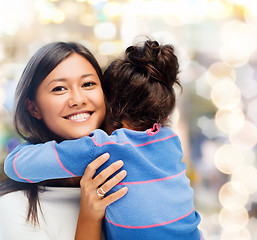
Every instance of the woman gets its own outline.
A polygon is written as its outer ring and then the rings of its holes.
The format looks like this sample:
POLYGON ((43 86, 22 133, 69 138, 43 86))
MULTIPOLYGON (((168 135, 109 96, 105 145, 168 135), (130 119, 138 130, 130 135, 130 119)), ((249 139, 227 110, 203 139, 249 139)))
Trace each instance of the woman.
MULTIPOLYGON (((87 135, 95 129, 100 128, 105 116, 105 107, 104 98, 101 86, 101 70, 97 62, 91 53, 81 45, 76 43, 55 42, 44 46, 31 58, 22 75, 16 90, 15 126, 18 133, 26 140, 33 143, 42 143, 52 140, 61 141, 67 139, 74 139, 87 135), (59 94, 61 82, 61 87, 63 94, 59 94)), ((108 160, 109 154, 104 154, 91 163, 86 170, 83 177, 58 180, 51 180, 38 184, 25 184, 8 181, 1 184, 0 213, 0 238, 7 239, 38 239, 60 239, 65 240, 86 238, 81 231, 82 227, 87 231, 87 240, 101 239, 101 223, 106 207, 126 194, 127 188, 123 188, 103 199, 96 195, 97 188, 123 166, 122 161, 115 162, 96 176, 94 176, 98 167, 108 160)), ((123 171, 109 179, 105 184, 110 188, 117 185, 127 174, 123 171)))

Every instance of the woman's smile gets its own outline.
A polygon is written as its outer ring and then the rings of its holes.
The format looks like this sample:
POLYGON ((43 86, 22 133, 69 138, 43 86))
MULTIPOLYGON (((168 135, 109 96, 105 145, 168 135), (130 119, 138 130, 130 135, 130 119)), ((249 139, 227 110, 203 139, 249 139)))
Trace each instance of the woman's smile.
POLYGON ((83 122, 87 121, 90 117, 92 113, 93 112, 83 112, 85 111, 77 113, 71 114, 69 115, 64 117, 65 119, 70 120, 74 122, 83 122))

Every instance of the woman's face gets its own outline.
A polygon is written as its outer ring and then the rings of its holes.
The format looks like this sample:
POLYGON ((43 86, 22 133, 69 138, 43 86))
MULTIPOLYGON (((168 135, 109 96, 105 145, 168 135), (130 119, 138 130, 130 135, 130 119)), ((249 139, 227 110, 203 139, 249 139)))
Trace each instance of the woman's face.
POLYGON ((60 63, 43 81, 38 88, 35 101, 30 103, 30 107, 29 108, 32 115, 38 119, 42 119, 50 130, 61 139, 76 139, 90 134, 94 130, 100 127, 105 117, 105 105, 103 92, 101 86, 100 80, 94 68, 90 63, 90 62, 80 55, 75 53, 71 55, 60 63))

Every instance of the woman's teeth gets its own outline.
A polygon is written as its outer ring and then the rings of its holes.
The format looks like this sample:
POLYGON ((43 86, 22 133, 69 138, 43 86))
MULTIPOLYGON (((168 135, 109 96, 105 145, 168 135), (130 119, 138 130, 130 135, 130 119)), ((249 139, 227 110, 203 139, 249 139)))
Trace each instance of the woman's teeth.
POLYGON ((81 114, 72 115, 68 117, 69 120, 76 121, 78 122, 87 120, 90 116, 90 114, 88 113, 79 113, 81 114))

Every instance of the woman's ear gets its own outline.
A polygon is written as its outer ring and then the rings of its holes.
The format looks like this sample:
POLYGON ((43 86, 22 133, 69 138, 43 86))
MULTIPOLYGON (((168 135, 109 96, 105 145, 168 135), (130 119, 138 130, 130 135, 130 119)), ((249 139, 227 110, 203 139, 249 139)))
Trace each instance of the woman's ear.
POLYGON ((28 99, 26 99, 26 106, 28 110, 32 116, 39 120, 43 118, 42 117, 40 112, 37 107, 35 102, 28 99))

